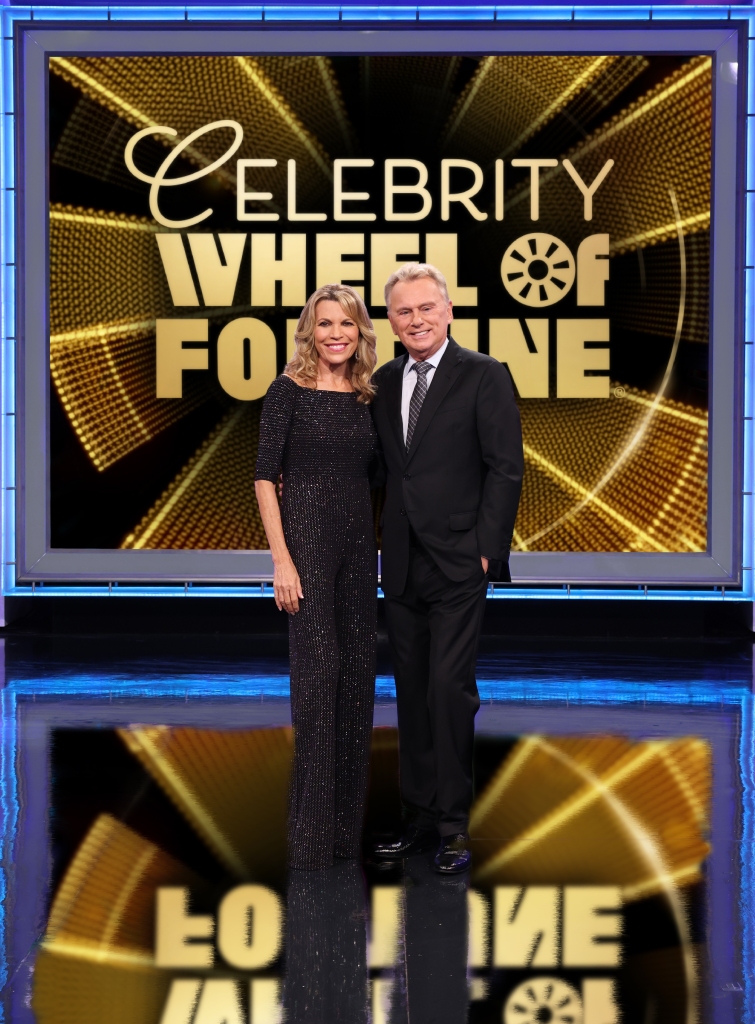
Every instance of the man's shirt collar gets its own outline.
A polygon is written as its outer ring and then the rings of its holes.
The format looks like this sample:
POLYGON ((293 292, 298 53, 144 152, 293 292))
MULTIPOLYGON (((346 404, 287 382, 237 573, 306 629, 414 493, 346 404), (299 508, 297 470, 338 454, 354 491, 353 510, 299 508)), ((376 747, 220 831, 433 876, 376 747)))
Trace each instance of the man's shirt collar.
MULTIPOLYGON (((424 361, 430 363, 435 369, 438 366, 448 346, 449 341, 448 337, 441 347, 437 350, 435 354, 424 361)), ((406 377, 410 373, 415 362, 423 361, 421 360, 416 360, 410 355, 409 355, 404 368, 403 376, 406 377)))

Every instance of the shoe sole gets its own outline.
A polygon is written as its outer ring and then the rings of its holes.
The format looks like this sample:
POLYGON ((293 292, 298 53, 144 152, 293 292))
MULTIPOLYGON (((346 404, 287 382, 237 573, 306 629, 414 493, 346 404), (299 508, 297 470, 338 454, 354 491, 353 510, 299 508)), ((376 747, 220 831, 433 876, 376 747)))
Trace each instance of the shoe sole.
POLYGON ((420 844, 402 852, 381 854, 373 853, 372 858, 376 860, 385 860, 396 861, 401 860, 407 857, 426 852, 437 847, 437 840, 432 838, 426 843, 420 844))
POLYGON ((471 866, 471 862, 462 867, 456 868, 445 868, 435 863, 433 865, 436 872, 443 875, 451 875, 464 873, 470 870, 471 866))

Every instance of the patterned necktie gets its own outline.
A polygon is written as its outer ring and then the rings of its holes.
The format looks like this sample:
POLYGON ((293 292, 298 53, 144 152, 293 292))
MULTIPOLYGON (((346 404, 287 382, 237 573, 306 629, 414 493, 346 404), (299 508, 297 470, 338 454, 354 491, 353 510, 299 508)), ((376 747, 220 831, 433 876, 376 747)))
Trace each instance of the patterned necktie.
POLYGON ((425 399, 428 387, 427 374, 433 367, 432 363, 425 361, 415 362, 411 369, 417 372, 417 381, 411 396, 409 410, 406 440, 406 450, 409 450, 422 405, 425 399))

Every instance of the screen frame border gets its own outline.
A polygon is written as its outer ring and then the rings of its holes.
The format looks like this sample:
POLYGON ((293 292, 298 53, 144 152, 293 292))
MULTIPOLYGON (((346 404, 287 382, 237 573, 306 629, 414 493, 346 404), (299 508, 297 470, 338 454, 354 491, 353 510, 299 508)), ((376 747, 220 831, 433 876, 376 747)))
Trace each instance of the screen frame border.
POLYGON ((50 547, 49 504, 49 285, 43 303, 29 282, 49 279, 47 57, 54 55, 110 55, 259 53, 324 54, 433 52, 475 55, 497 53, 709 53, 714 59, 711 272, 709 503, 708 552, 701 553, 512 552, 511 567, 517 585, 647 585, 739 588, 742 584, 743 454, 745 204, 745 152, 747 20, 704 22, 580 22, 515 24, 510 22, 435 24, 369 22, 370 45, 365 47, 365 28, 351 21, 344 24, 239 22, 103 22, 57 25, 50 23, 16 21, 18 141, 17 392, 16 582, 217 582, 236 583, 273 578, 270 551, 59 549, 50 547), (740 70, 736 84, 725 80, 722 66, 736 62, 740 70))

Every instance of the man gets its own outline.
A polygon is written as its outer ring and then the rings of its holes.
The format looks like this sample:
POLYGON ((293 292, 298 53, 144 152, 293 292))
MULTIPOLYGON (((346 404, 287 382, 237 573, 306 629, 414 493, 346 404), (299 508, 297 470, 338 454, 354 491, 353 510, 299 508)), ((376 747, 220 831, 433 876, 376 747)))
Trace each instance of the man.
POLYGON ((464 872, 470 863, 468 819, 472 799, 474 718, 480 704, 475 678, 476 657, 488 580, 509 581, 508 558, 524 470, 520 422, 509 374, 502 364, 487 356, 460 347, 447 334, 453 315, 444 276, 428 264, 407 264, 389 277, 385 290, 389 320, 408 353, 383 366, 374 377, 378 391, 373 407, 387 478, 382 540, 382 583, 396 681, 400 750, 400 784, 407 826, 398 842, 377 845, 374 852, 379 859, 397 859, 439 844, 434 865, 442 873, 464 872))

